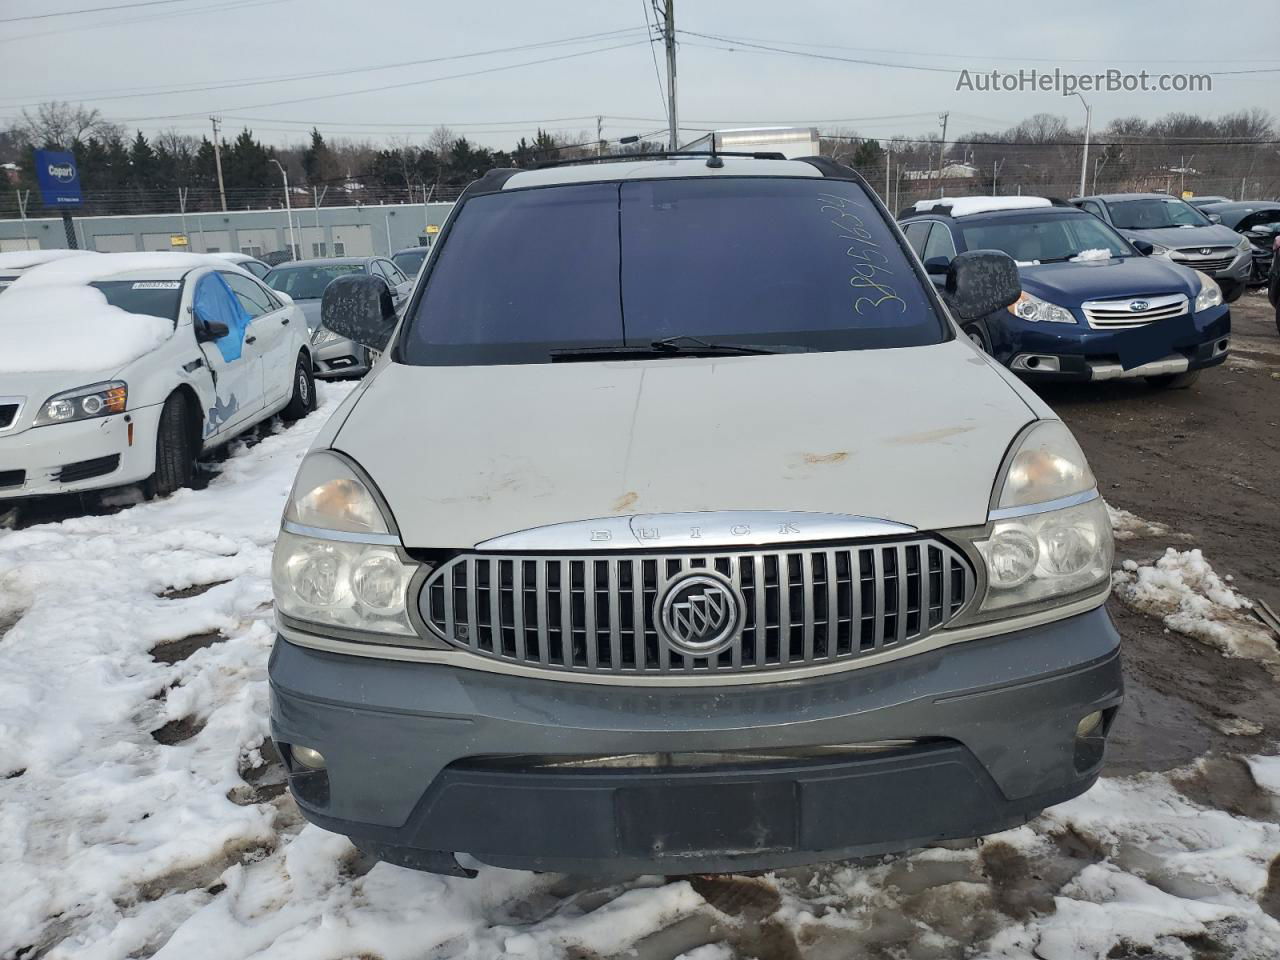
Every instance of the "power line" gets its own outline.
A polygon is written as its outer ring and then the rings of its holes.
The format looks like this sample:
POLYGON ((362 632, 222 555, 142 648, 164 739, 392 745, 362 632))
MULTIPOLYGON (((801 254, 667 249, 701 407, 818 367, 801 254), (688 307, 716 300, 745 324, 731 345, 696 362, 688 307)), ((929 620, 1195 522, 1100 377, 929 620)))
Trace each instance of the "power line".
POLYGON ((362 73, 419 66, 435 63, 472 58, 536 48, 611 38, 638 30, 638 26, 624 29, 459 54, 392 63, 300 74, 265 76, 235 81, 206 81, 206 85, 174 89, 173 85, 144 88, 133 88, 136 92, 127 92, 116 95, 91 96, 82 100, 78 94, 53 94, 42 96, 37 103, 7 104, 8 109, 36 106, 49 99, 72 97, 88 103, 142 98, 160 95, 171 95, 249 87, 267 84, 346 76, 362 73))
MULTIPOLYGON (((679 33, 728 44, 733 47, 741 46, 776 53, 815 59, 851 63, 860 65, 875 66, 935 73, 956 74, 961 71, 950 68, 898 63, 887 61, 845 57, 835 55, 793 50, 746 41, 735 41, 719 36, 680 29, 679 33)), ((711 49, 725 49, 721 47, 711 47, 711 49)), ((706 46, 694 43, 693 46, 706 46)))
POLYGON ((649 40, 629 42, 537 60, 499 66, 457 74, 339 92, 242 106, 213 111, 205 110, 144 117, 123 118, 120 122, 132 123, 183 118, 211 112, 229 113, 238 110, 255 109, 332 99, 424 85, 449 80, 466 78, 530 66, 562 61, 646 44, 649 40))
POLYGON ((116 27, 137 23, 153 23, 160 20, 201 15, 245 8, 281 4, 292 0, 235 0, 221 5, 205 5, 198 8, 169 12, 164 12, 138 17, 116 19, 62 27, 57 29, 0 38, 0 43, 8 43, 85 30, 116 27))
POLYGON ((103 12, 142 7, 149 7, 184 2, 190 2, 190 0, 141 0, 141 2, 135 2, 81 9, 19 16, 0 19, 0 24, 14 22, 46 19, 90 13, 103 12))

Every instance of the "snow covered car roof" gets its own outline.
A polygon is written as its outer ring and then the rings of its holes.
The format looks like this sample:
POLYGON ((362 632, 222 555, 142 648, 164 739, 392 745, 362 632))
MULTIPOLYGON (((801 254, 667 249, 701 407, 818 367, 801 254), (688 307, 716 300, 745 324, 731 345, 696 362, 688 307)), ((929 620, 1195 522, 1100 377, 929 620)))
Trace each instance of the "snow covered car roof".
POLYGON ((1053 207, 1053 202, 1047 198, 1027 196, 966 196, 962 197, 928 199, 915 202, 913 208, 916 213, 930 212, 939 206, 946 207, 950 216, 959 217, 1001 211, 1053 207))
POLYGON ((22 275, 9 288, 11 292, 38 287, 86 286, 96 282, 114 279, 180 280, 191 270, 202 267, 226 267, 229 262, 211 255, 158 252, 142 253, 102 253, 87 257, 62 258, 39 266, 22 275))
POLYGON ((95 252, 84 250, 48 249, 44 250, 29 250, 0 253, 0 272, 16 270, 25 270, 57 260, 87 255, 95 252))

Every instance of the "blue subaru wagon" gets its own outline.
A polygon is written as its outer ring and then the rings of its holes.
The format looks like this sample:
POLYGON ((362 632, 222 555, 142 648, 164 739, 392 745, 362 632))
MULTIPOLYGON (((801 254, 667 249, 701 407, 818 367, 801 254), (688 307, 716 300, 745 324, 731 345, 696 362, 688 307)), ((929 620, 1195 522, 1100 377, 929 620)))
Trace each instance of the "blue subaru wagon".
POLYGON ((1139 377, 1160 388, 1184 388, 1195 382, 1201 369, 1224 362, 1229 349, 1230 311, 1216 282, 1205 274, 1162 258, 1146 256, 1105 222, 1074 207, 1038 197, 966 197, 921 202, 898 217, 906 237, 936 284, 943 285, 950 262, 959 253, 980 249, 1003 250, 1017 262, 1024 292, 1014 304, 963 324, 963 331, 978 345, 1021 376, 1034 379, 1084 381, 1139 377))

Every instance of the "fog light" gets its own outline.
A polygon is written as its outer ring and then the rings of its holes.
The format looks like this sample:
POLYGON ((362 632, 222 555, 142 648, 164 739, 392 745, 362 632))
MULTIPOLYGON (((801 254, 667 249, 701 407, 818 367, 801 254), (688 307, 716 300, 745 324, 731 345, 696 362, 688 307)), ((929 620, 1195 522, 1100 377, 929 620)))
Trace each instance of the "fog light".
POLYGON ((326 768, 326 762, 324 756, 318 751, 312 748, 294 745, 291 749, 291 755, 298 764, 312 770, 322 770, 326 768))
POLYGON ((1094 711, 1081 719, 1077 724, 1076 733, 1076 738, 1086 738, 1096 733, 1101 725, 1103 718, 1103 713, 1100 711, 1094 711))

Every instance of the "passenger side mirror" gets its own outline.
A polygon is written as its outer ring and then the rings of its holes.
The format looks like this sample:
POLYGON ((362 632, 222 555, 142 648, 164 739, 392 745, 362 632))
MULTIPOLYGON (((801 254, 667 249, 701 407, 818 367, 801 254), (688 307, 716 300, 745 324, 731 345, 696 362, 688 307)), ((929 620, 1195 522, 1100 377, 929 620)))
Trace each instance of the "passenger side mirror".
POLYGON ((374 350, 384 351, 397 322, 395 306, 390 288, 384 280, 367 275, 352 275, 338 277, 329 283, 323 293, 321 308, 321 324, 330 331, 374 350))
POLYGON ((945 289, 946 300, 962 321, 976 319, 1007 306, 1018 299, 1022 291, 1020 277, 1015 261, 1005 253, 995 250, 976 250, 960 254, 952 260, 947 273, 945 289))
POLYGON ((1154 246, 1151 242, 1143 240, 1131 240, 1130 242, 1138 252, 1145 256, 1151 256, 1154 251, 1154 246))
POLYGON ((925 261, 924 265, 927 273, 931 275, 936 274, 947 274, 950 263, 949 259, 945 257, 932 257, 925 261))

